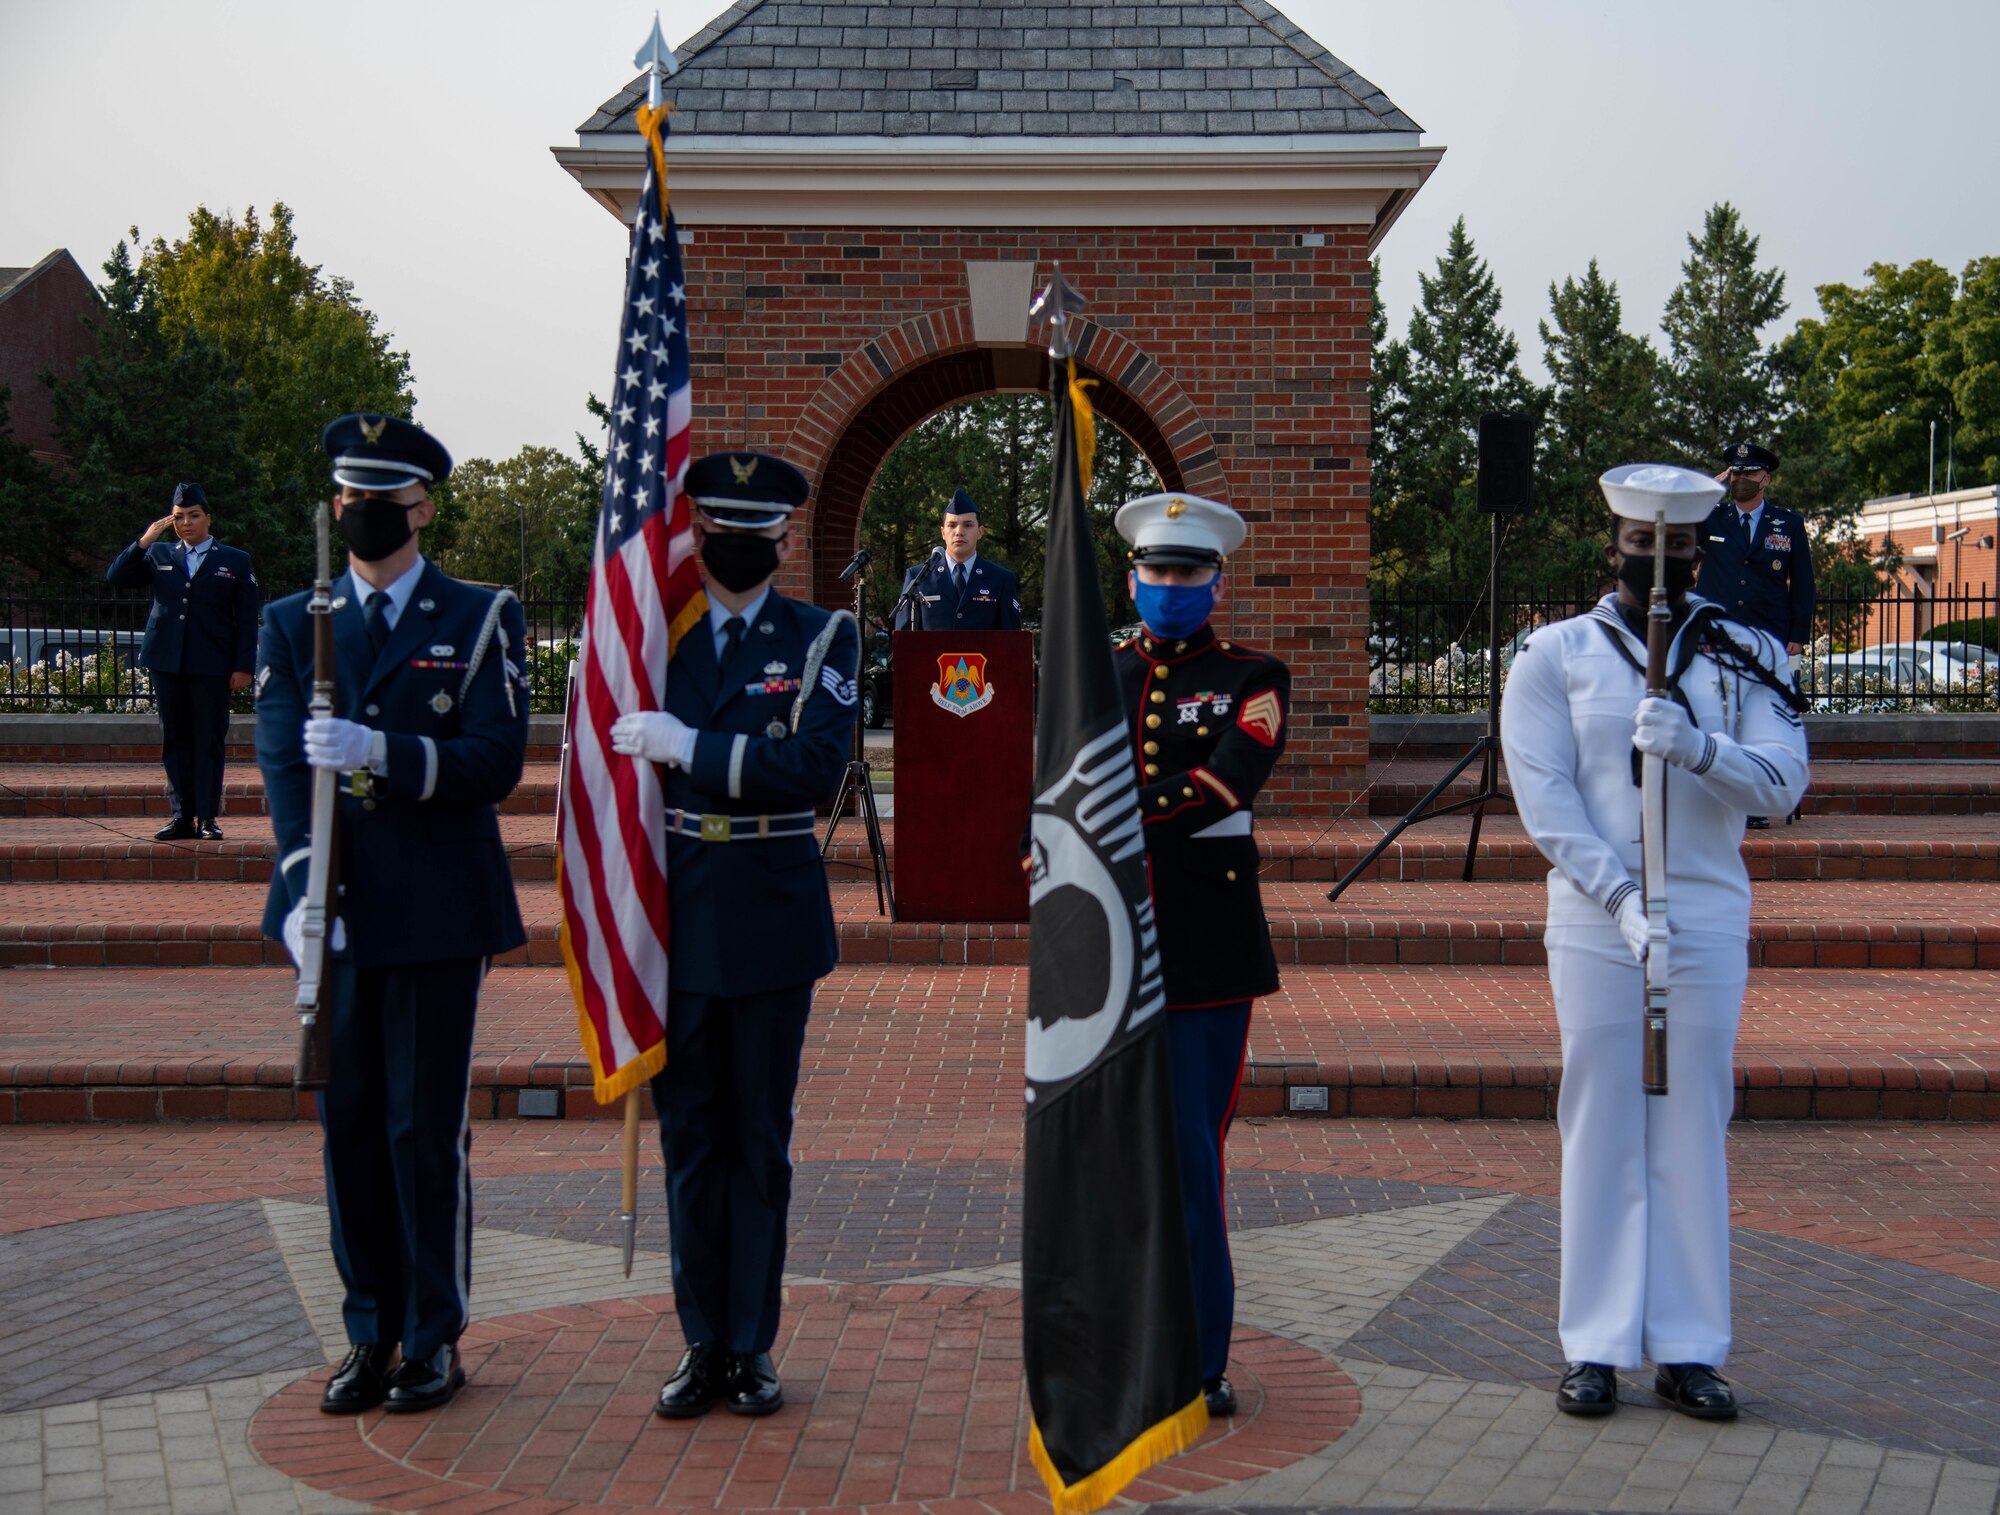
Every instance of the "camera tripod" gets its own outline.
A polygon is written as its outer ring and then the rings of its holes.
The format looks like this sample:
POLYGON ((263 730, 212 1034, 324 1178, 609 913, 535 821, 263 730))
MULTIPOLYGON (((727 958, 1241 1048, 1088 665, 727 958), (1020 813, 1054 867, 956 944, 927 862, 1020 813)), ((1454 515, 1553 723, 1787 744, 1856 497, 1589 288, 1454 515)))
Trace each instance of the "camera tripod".
POLYGON ((851 794, 864 826, 878 901, 878 911, 894 922, 897 918, 892 881, 872 784, 872 774, 866 755, 864 728, 865 703, 860 688, 866 677, 868 647, 865 616, 866 552, 864 548, 850 568, 854 586, 854 611, 860 655, 856 678, 856 702, 851 755, 834 801, 822 846, 822 859, 829 855, 851 794))

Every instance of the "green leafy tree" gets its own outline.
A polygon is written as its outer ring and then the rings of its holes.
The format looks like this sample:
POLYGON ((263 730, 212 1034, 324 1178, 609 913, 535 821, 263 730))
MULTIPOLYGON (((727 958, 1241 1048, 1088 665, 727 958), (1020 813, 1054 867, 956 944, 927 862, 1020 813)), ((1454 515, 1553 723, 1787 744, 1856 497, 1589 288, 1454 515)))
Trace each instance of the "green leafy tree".
POLYGON ((250 395, 234 363, 202 331, 174 328, 164 319, 153 283, 121 242, 103 266, 105 312, 93 322, 97 348, 67 381, 44 376, 50 385, 55 428, 73 467, 53 479, 44 508, 10 524, 3 551, 14 564, 41 577, 96 577, 106 561, 169 510, 174 483, 198 480, 212 502, 217 537, 258 550, 271 524, 259 496, 257 468, 240 441, 250 395))
MULTIPOLYGON (((1380 349, 1371 411, 1376 420, 1371 517, 1373 570, 1379 579, 1409 587, 1461 586, 1484 578, 1491 526, 1476 504, 1477 427, 1481 414, 1497 411, 1539 414, 1543 398, 1518 367, 1518 343, 1500 322, 1501 296, 1487 263, 1480 258, 1461 216, 1432 275, 1420 275, 1420 303, 1410 316, 1406 341, 1389 341, 1380 349)), ((1515 560, 1516 574, 1533 570, 1515 560)))
POLYGON ((2000 482, 2000 257, 1988 256, 1972 260, 1963 271, 1957 295, 1948 317, 1932 327, 1926 342, 1926 364, 1934 380, 1948 392, 1958 425, 1952 441, 1955 482, 1964 485, 2000 482))
POLYGON ((1700 237, 1688 236, 1689 257, 1682 265, 1683 280, 1668 297, 1662 326, 1668 341, 1667 437, 1685 460, 1707 471, 1715 467, 1719 454, 1731 441, 1770 436, 1778 411, 1776 387, 1761 332, 1787 310, 1784 273, 1758 267, 1759 239, 1749 234, 1735 208, 1725 201, 1708 210, 1700 237))
MULTIPOLYGON (((310 509, 328 490, 318 435, 329 420, 345 412, 368 411, 410 418, 414 405, 408 355, 395 349, 346 279, 326 274, 299 254, 292 211, 281 202, 273 206, 267 226, 252 208, 239 220, 199 207, 190 216, 186 235, 170 243, 157 236, 143 250, 138 263, 171 344, 199 337, 223 354, 247 386, 240 432, 241 446, 257 464, 257 500, 269 513, 269 528, 249 543, 270 583, 302 584, 311 571, 310 509)), ((246 499, 217 497, 218 508, 240 517, 246 499)), ((448 517, 429 540, 443 540, 454 523, 448 517)))
POLYGON ((585 461, 553 448, 529 445, 503 461, 472 457, 457 465, 450 480, 453 500, 462 514, 450 549, 439 554, 440 565, 455 577, 513 586, 524 600, 581 601, 587 593, 594 534, 600 506, 599 480, 585 461))
POLYGON ((1602 573, 1607 510, 1597 479, 1608 468, 1657 456, 1663 444, 1662 366, 1650 343, 1624 331, 1617 283, 1604 279, 1594 258, 1581 280, 1571 277, 1549 288, 1551 316, 1538 324, 1551 381, 1545 425, 1541 429, 1535 536, 1548 545, 1541 555, 1558 584, 1581 584, 1602 573))

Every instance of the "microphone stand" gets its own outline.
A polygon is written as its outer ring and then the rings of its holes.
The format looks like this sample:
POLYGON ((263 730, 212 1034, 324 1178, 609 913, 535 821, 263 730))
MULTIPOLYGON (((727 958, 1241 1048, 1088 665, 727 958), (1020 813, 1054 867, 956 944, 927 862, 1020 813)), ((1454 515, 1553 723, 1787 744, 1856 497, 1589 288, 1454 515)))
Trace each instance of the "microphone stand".
POLYGON ((895 923, 897 915, 888 861, 872 784, 872 774, 866 755, 860 683, 866 678, 868 650, 865 613, 866 566, 864 562, 854 570, 854 612, 861 650, 851 755, 833 804, 822 846, 822 860, 829 854, 850 795, 854 797, 857 813, 863 822, 878 899, 878 911, 895 923))

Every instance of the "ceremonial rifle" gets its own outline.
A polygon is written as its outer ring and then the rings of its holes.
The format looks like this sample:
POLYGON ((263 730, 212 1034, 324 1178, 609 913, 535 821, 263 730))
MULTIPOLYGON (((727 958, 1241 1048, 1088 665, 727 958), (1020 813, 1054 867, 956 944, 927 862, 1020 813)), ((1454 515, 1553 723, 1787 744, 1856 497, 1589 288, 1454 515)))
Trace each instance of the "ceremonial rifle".
MULTIPOLYGON (((337 916, 340 881, 337 827, 337 792, 339 775, 329 769, 312 769, 310 855, 296 998, 301 1027, 296 1076, 297 1088, 316 1091, 326 1086, 331 1066, 330 1023, 325 1011, 329 943, 337 916)), ((316 576, 308 608, 314 630, 314 679, 309 711, 313 718, 331 717, 336 710, 337 668, 331 584, 328 504, 322 499, 316 517, 316 576)))
MULTIPOLYGON (((1648 752, 1642 762, 1642 859, 1648 950, 1644 966, 1643 1087, 1649 1097, 1668 1094, 1668 970, 1669 948, 1666 819, 1667 815, 1666 764, 1661 756, 1648 752)), ((1666 586, 1668 512, 1663 502, 1655 513, 1654 578, 1648 606, 1646 692, 1649 697, 1669 698, 1667 670, 1672 632, 1672 614, 1666 586)))

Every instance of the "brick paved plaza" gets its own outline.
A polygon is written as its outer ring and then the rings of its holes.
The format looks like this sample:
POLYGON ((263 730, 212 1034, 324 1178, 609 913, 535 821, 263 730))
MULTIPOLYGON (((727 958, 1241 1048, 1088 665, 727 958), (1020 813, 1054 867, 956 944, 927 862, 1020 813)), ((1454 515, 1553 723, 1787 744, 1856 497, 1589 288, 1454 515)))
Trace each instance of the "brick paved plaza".
MULTIPOLYGON (((261 816, 230 814, 221 846, 157 845, 158 773, 141 767, 0 767, 0 1059, 0 1511, 115 1511, 834 1509, 959 1515, 1048 1509, 1025 1455, 1017 1283, 1024 928, 888 926, 875 917, 854 844, 833 865, 846 959, 817 1001, 801 1090, 789 1295, 778 1351, 790 1403, 770 1421, 659 1422, 649 1405, 677 1356, 656 1148, 648 1146, 640 1261, 628 1281, 617 1260, 617 1126, 592 1114, 561 971, 550 966, 545 794, 533 783, 510 804, 507 829, 537 942, 489 978, 474 1063, 475 1325, 465 1341, 471 1388, 435 1417, 333 1419, 316 1411, 318 1376, 342 1348, 316 1132, 292 1091, 287 970, 271 965, 253 930, 271 845, 261 816)), ((1987 764, 1925 770, 1830 764, 1809 821, 1745 845, 1760 893, 1733 1152, 1740 1420, 1717 1427, 1672 1416, 1629 1374, 1619 1416, 1583 1424, 1554 1413, 1558 1052, 1539 952, 1539 864, 1510 817, 1488 825, 1474 885, 1456 882, 1464 831, 1416 831, 1335 907, 1321 883, 1367 846, 1422 765, 1376 774, 1376 805, 1266 833, 1287 989, 1259 1009, 1229 1183, 1241 1304, 1233 1365, 1244 1413, 1129 1491, 1134 1503, 1206 1508, 1982 1512, 2000 1508, 2000 1015, 2000 784, 1987 764), (1325 1088, 1328 1116, 1286 1115, 1295 1086, 1325 1088)), ((254 771, 235 766, 240 809, 257 807, 254 771)))

